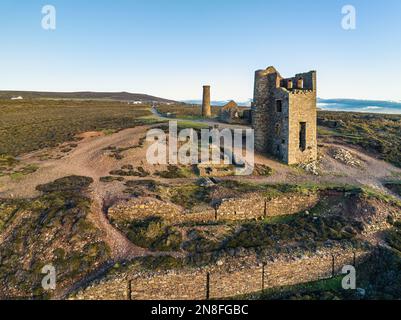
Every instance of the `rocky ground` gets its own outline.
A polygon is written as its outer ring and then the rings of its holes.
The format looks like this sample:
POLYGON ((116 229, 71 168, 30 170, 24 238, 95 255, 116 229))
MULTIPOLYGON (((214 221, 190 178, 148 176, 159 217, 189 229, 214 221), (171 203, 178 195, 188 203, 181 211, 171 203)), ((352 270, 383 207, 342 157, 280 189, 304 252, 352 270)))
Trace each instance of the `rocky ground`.
MULTIPOLYGON (((381 160, 355 147, 331 142, 321 142, 318 162, 298 167, 287 166, 271 158, 260 155, 255 156, 258 174, 245 177, 221 177, 216 181, 207 180, 207 185, 199 187, 197 174, 191 167, 177 166, 149 165, 146 160, 147 141, 143 141, 149 126, 141 126, 109 134, 102 132, 87 132, 80 135, 81 140, 34 152, 22 156, 13 168, 35 168, 17 176, 11 174, 0 177, 0 196, 2 205, 0 212, 0 245, 3 253, 21 250, 20 257, 13 255, 4 255, 0 271, 3 295, 20 296, 29 296, 29 288, 18 288, 29 273, 30 266, 35 265, 35 273, 41 267, 40 260, 52 261, 64 249, 63 262, 67 261, 84 246, 94 243, 101 243, 104 247, 91 248, 86 246, 84 252, 98 258, 87 261, 87 268, 80 266, 73 270, 65 270, 66 280, 52 298, 62 298, 86 286, 93 280, 101 278, 110 267, 140 259, 164 259, 162 265, 170 263, 171 268, 176 268, 177 259, 198 259, 198 263, 220 263, 219 254, 215 254, 216 245, 220 251, 222 243, 232 242, 232 250, 243 247, 245 242, 249 241, 254 254, 260 246, 259 241, 266 238, 266 229, 257 223, 250 230, 244 221, 230 223, 207 221, 205 225, 177 225, 155 220, 144 223, 132 220, 122 222, 109 216, 109 208, 133 198, 150 197, 172 206, 176 206, 188 214, 194 206, 201 210, 209 210, 214 218, 214 201, 260 191, 250 190, 252 185, 259 185, 270 190, 269 196, 277 197, 284 196, 285 192, 274 187, 280 185, 306 185, 327 189, 331 186, 350 185, 358 188, 367 187, 384 196, 380 197, 361 192, 355 210, 343 210, 347 204, 347 190, 343 191, 344 197, 328 204, 322 200, 316 208, 316 220, 312 210, 303 210, 293 218, 285 216, 276 221, 270 221, 276 233, 284 225, 289 234, 282 234, 283 242, 297 228, 309 227, 324 231, 322 243, 329 240, 327 233, 350 246, 349 240, 357 235, 358 241, 372 243, 383 240, 383 232, 392 227, 386 220, 388 216, 397 217, 397 204, 388 200, 400 195, 385 186, 388 181, 401 174, 401 169, 381 160), (46 185, 66 176, 89 177, 92 182, 78 193, 85 198, 72 202, 64 196, 65 190, 47 193, 37 189, 37 185, 46 185), (81 223, 88 226, 89 234, 80 238, 62 228, 69 221, 62 212, 82 212, 81 223), (10 292, 7 284, 11 276, 10 269, 19 263, 25 264, 25 271, 15 278, 14 289, 10 292), (24 227, 29 220, 32 224, 39 223, 44 229, 36 229, 41 236, 35 240, 24 227), (334 211, 339 205, 341 210, 334 215, 339 222, 344 218, 344 225, 331 226, 332 221, 320 213, 334 211), (365 226, 362 231, 355 231, 356 226, 346 229, 346 225, 362 219, 365 226), (55 240, 61 232, 65 243, 74 244, 69 248, 55 240), (224 189, 218 184, 229 181, 240 182, 224 189), (48 252, 41 256, 38 250, 48 243, 48 252), (52 214, 48 225, 43 222, 51 210, 52 214), (18 204, 24 199, 32 199, 32 203, 18 204), (319 229, 322 223, 330 225, 329 229, 319 229), (205 188, 212 188, 214 193, 204 193, 205 188), (351 220, 347 220, 346 213, 352 214, 351 220), (16 240, 17 233, 25 235, 16 240), (23 249, 24 244, 29 243, 28 249, 23 249), (82 205, 86 200, 88 205, 82 205)), ((74 230, 78 220, 72 219, 69 226, 74 230)), ((216 125, 216 123, 202 121, 202 125, 216 125)), ((317 192, 313 187, 308 187, 306 192, 317 192)), ((262 247, 261 252, 274 249, 262 247)), ((28 278, 33 282, 37 280, 37 276, 28 278)), ((142 260, 141 268, 149 262, 142 260)), ((313 244, 313 250, 320 250, 313 244)))

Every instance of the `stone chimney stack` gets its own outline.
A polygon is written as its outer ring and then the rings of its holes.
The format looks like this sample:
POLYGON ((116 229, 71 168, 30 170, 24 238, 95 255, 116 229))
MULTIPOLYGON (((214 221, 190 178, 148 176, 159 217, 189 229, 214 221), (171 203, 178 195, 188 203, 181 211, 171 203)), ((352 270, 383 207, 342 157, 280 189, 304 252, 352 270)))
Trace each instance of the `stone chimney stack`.
POLYGON ((202 116, 205 117, 211 117, 211 107, 210 102, 211 104, 210 95, 210 86, 205 86, 207 85, 203 86, 203 93, 202 112, 202 116))

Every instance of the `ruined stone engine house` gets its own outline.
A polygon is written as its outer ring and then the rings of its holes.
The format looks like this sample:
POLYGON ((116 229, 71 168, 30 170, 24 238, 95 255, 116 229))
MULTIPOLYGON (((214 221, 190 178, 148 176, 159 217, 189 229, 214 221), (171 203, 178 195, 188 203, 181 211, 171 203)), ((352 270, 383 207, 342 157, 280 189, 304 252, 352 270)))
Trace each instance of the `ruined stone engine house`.
POLYGON ((317 159, 317 110, 316 71, 311 71, 306 73, 298 74, 291 78, 283 78, 273 66, 266 69, 256 71, 255 76, 254 98, 252 105, 252 125, 255 131, 255 148, 258 152, 271 154, 284 162, 288 164, 294 164, 311 162, 317 159))

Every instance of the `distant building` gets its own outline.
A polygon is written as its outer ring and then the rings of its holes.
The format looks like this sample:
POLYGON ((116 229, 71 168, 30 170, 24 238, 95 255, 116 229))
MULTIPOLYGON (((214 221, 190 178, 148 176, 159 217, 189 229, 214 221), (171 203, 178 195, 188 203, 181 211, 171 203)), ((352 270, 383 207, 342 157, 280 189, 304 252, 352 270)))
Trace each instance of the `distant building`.
POLYGON ((219 120, 226 123, 235 124, 249 124, 250 120, 250 112, 249 108, 242 108, 238 107, 237 103, 231 100, 225 105, 220 109, 219 118, 219 120))
POLYGON ((23 100, 23 97, 21 96, 17 96, 19 97, 11 97, 11 100, 23 100))
POLYGON ((288 164, 293 164, 309 162, 317 159, 317 110, 316 71, 311 71, 307 73, 298 74, 291 78, 283 78, 273 66, 266 69, 256 71, 255 78, 254 99, 252 105, 252 123, 255 133, 255 149, 260 152, 265 152, 275 156, 288 164))

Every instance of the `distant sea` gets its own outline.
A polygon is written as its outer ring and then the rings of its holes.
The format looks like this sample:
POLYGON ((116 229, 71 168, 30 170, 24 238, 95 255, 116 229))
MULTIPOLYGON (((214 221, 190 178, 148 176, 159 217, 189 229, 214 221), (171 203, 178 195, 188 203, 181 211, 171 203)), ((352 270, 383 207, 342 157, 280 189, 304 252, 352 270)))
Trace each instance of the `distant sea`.
POLYGON ((341 111, 356 112, 373 113, 396 114, 401 114, 401 101, 386 101, 368 100, 346 99, 318 99, 317 107, 322 110, 333 111, 341 111))
MULTIPOLYGON (((319 98, 318 101, 317 107, 322 110, 333 111, 341 111, 356 112, 373 113, 396 114, 401 114, 401 101, 390 101, 370 100, 348 99, 323 99, 319 98)), ((245 101, 236 101, 238 105, 243 106, 249 107, 251 103, 252 99, 245 101)), ((224 101, 211 101, 212 105, 218 106, 222 106, 226 104, 228 100, 224 101)), ((200 100, 186 100, 185 102, 191 104, 200 104, 203 102, 200 100)))

